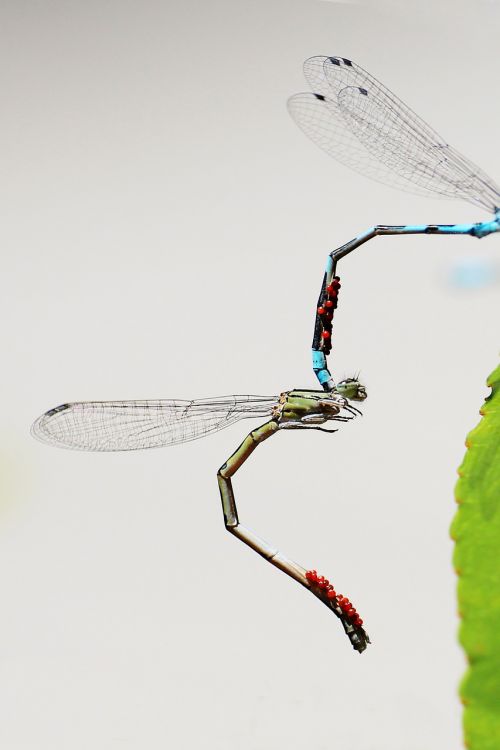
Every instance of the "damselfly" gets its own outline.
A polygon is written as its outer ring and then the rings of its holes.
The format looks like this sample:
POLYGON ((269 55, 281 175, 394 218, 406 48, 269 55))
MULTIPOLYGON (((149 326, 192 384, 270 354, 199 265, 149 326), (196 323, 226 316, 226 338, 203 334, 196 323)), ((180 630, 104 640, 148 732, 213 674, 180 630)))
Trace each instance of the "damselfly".
POLYGON ((362 244, 379 235, 428 234, 455 235, 460 234, 481 238, 500 230, 500 189, 491 178, 452 147, 388 89, 362 68, 346 58, 315 56, 304 62, 304 73, 313 93, 302 93, 292 96, 288 102, 289 112, 297 124, 309 138, 330 155, 347 166, 379 182, 417 194, 452 199, 461 199, 493 213, 492 220, 474 224, 374 226, 331 252, 328 258, 317 308, 312 349, 314 370, 323 388, 328 391, 334 388, 334 381, 327 367, 327 357, 331 350, 332 321, 340 285, 336 270, 337 262, 362 244))
POLYGON ((337 592, 328 580, 292 561, 239 522, 231 478, 260 443, 282 430, 312 429, 335 433, 323 425, 329 422, 348 422, 360 413, 349 401, 364 401, 367 390, 355 379, 346 379, 337 385, 334 391, 327 394, 323 391, 295 390, 282 393, 278 398, 249 395, 238 395, 191 401, 175 400, 112 401, 67 403, 50 410, 36 420, 32 428, 33 435, 43 442, 60 447, 90 451, 123 451, 168 446, 194 440, 215 432, 246 418, 270 417, 263 425, 251 431, 238 448, 222 466, 217 474, 226 529, 272 564, 311 591, 338 616, 354 648, 361 653, 365 649, 369 639, 359 615, 348 599, 337 592))

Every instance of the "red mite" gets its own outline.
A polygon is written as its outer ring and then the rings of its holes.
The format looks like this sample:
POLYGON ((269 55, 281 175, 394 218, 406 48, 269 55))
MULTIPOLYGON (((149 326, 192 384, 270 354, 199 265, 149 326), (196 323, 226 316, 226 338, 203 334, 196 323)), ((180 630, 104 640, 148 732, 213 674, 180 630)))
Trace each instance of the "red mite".
POLYGON ((337 604, 346 616, 355 627, 362 627, 363 621, 351 603, 348 598, 336 593, 334 588, 324 576, 319 576, 316 570, 308 570, 305 574, 306 579, 311 583, 316 585, 321 589, 326 591, 326 596, 333 604, 337 604))
POLYGON ((326 287, 324 291, 324 295, 317 309, 317 314, 322 324, 321 337, 322 341, 321 348, 327 356, 331 352, 331 322, 333 318, 333 312, 337 306, 339 290, 341 286, 339 277, 335 276, 326 287))

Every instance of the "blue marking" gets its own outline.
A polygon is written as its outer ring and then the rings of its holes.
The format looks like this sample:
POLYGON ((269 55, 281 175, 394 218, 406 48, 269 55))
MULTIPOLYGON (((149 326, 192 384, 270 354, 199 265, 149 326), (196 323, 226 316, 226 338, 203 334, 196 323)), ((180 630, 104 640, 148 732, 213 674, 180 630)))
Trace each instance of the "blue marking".
POLYGON ((326 358, 323 352, 313 349, 312 352, 313 369, 316 371, 326 368, 326 358))
POLYGON ((356 239, 361 240, 370 235, 374 232, 375 228, 375 227, 371 226, 369 229, 362 233, 358 235, 356 239))
POLYGON ((319 381, 322 386, 326 383, 331 380, 331 374, 326 367, 326 358, 323 352, 313 349, 312 352, 313 369, 319 381))
POLYGON ((495 219, 487 222, 483 222, 475 225, 472 234, 476 237, 481 238, 490 234, 500 231, 500 216, 497 211, 495 219))
POLYGON ((321 385, 322 385, 327 382, 331 379, 331 375, 328 370, 322 370, 318 372, 316 372, 316 374, 318 379, 321 385))
POLYGON ((415 233, 458 234, 471 234, 476 225, 474 224, 435 225, 405 225, 403 232, 415 233))
POLYGON ((450 234, 454 234, 471 235, 480 238, 496 232, 500 231, 500 215, 494 219, 486 222, 471 224, 437 225, 405 225, 402 229, 402 233, 409 232, 407 233, 450 234))

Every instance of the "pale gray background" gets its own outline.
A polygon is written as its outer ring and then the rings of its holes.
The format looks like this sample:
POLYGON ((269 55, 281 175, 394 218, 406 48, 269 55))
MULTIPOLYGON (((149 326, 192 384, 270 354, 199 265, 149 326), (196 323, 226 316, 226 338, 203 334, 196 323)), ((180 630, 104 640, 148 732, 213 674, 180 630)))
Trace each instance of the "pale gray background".
POLYGON ((427 200, 396 193, 346 170, 314 147, 291 122, 284 107, 287 96, 304 88, 301 61, 314 53, 352 57, 388 85, 464 153, 498 178, 498 2, 395 2, 337 3, 300 0, 189 2, 3 2, 0 23, 0 73, 3 186, 1 200, 3 363, 0 668, 0 743, 9 750, 186 749, 439 750, 461 746, 460 707, 455 691, 465 663, 456 642, 455 585, 448 528, 455 511, 453 488, 466 432, 477 422, 486 374, 498 363, 498 286, 463 292, 448 285, 450 265, 466 255, 488 260, 498 256, 498 238, 391 238, 374 240, 341 265, 344 284, 335 330, 335 372, 344 376, 360 369, 370 395, 363 418, 336 434, 282 434, 261 448, 235 480, 242 520, 295 559, 325 573, 358 605, 374 644, 362 657, 352 651, 336 619, 312 597, 230 536, 223 529, 215 472, 251 426, 248 422, 196 443, 161 451, 108 455, 62 452, 34 442, 28 426, 39 413, 66 400, 204 396, 231 393, 273 394, 290 387, 315 387, 309 356, 314 307, 327 252, 374 223, 449 222, 488 218, 465 204, 427 200))

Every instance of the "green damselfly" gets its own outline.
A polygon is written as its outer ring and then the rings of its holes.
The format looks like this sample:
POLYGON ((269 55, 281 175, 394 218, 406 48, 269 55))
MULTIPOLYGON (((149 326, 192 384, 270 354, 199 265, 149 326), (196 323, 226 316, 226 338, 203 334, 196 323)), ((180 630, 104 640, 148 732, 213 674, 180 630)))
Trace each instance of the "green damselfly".
POLYGON ((276 397, 237 395, 198 400, 95 401, 66 403, 50 410, 36 420, 31 430, 34 437, 53 446, 86 451, 124 451, 169 446, 201 438, 225 428, 243 419, 269 417, 265 423, 250 432, 237 449, 220 468, 217 475, 226 529, 272 564, 312 592, 339 618, 355 650, 362 652, 370 642, 361 618, 349 600, 338 593, 328 580, 294 562, 239 522, 236 502, 231 479, 260 443, 282 430, 312 429, 327 432, 336 432, 324 426, 331 422, 340 423, 348 422, 361 413, 350 401, 363 401, 366 397, 366 390, 357 379, 349 378, 337 384, 336 389, 328 394, 323 391, 301 390, 287 391, 276 397))

